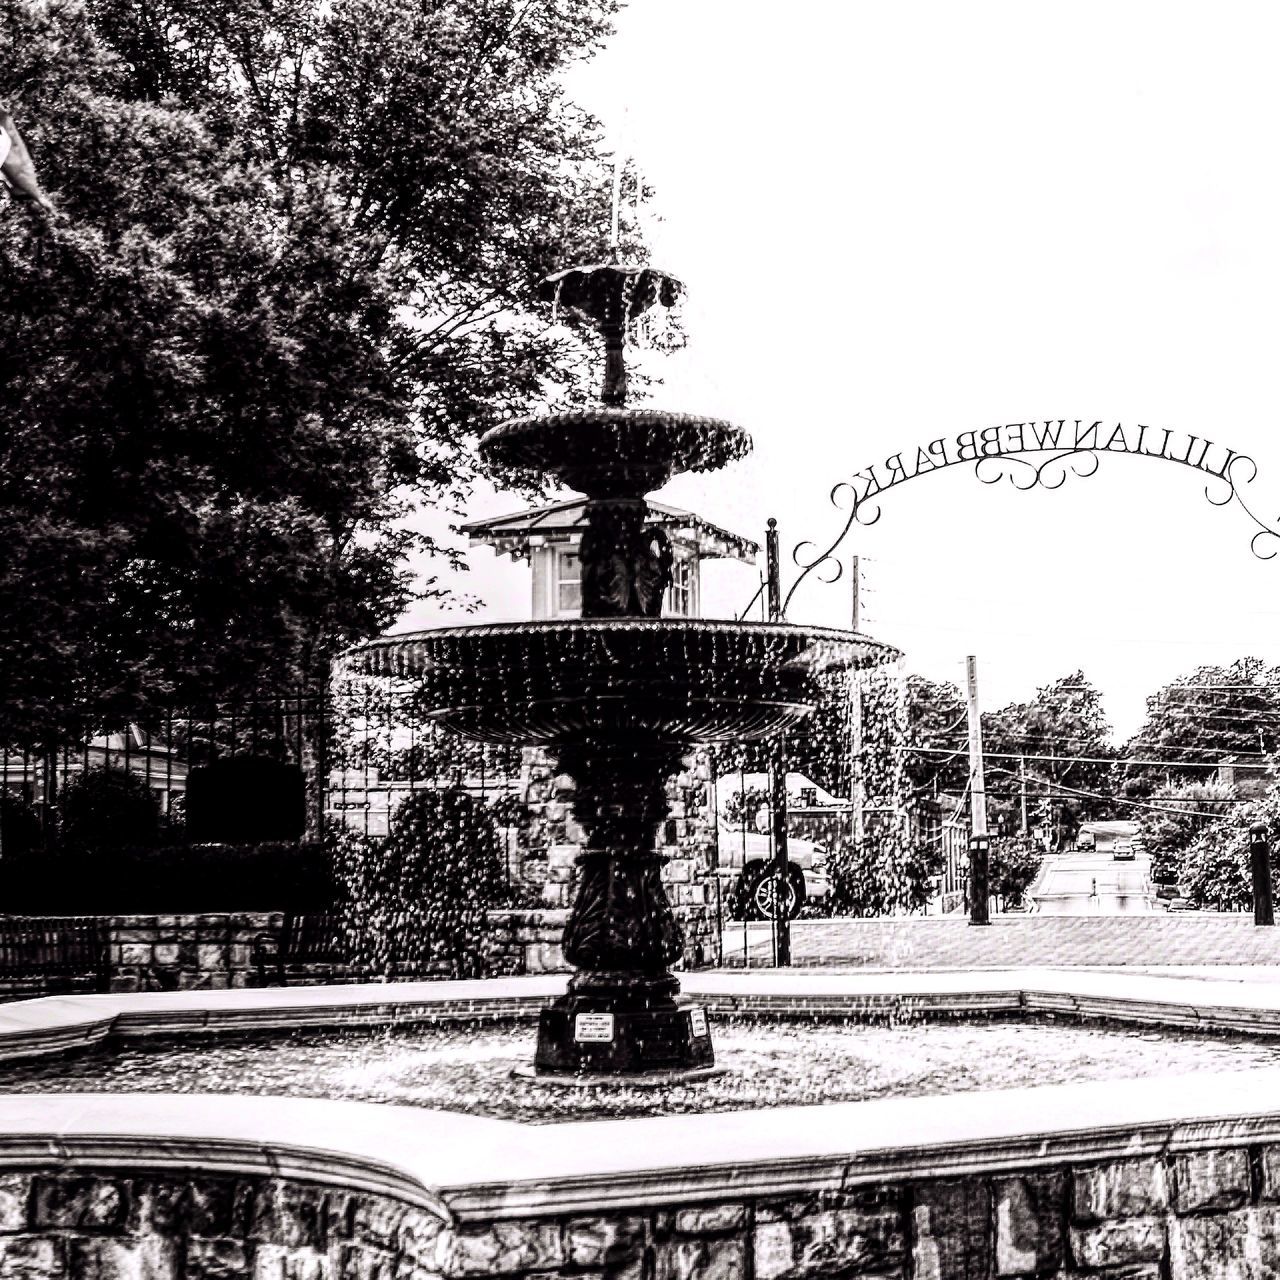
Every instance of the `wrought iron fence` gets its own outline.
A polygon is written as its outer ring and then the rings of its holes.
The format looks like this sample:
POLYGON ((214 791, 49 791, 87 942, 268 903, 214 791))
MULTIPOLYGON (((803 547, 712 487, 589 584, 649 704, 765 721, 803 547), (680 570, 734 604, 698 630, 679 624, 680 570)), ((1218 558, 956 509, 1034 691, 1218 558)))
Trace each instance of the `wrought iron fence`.
POLYGON ((95 769, 124 770, 147 786, 175 837, 186 835, 188 791, 200 771, 227 761, 263 762, 294 767, 305 795, 306 818, 295 838, 320 838, 335 822, 369 836, 386 835, 404 799, 425 788, 458 787, 493 805, 499 828, 506 828, 509 875, 515 858, 512 829, 521 792, 521 750, 470 743, 440 729, 426 712, 414 690, 375 681, 347 681, 326 688, 267 693, 251 699, 163 710, 140 722, 108 726, 78 742, 61 744, 44 752, 0 748, 0 793, 23 800, 37 814, 44 844, 56 840, 60 795, 78 778, 95 769))

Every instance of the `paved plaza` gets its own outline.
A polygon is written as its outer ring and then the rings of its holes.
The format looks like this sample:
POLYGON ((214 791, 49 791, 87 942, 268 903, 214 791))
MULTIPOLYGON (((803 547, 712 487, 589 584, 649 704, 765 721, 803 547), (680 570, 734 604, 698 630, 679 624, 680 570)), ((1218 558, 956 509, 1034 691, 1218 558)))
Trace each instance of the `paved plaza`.
MULTIPOLYGON (((809 920, 794 921, 790 927, 793 965, 884 970, 914 970, 1100 966, 1280 966, 1280 928, 1257 928, 1249 913, 1186 912, 1139 915, 1066 916, 1013 914, 993 917, 989 926, 971 926, 963 916, 809 920)), ((723 932, 724 964, 731 967, 772 965, 773 924, 730 925, 723 932)))

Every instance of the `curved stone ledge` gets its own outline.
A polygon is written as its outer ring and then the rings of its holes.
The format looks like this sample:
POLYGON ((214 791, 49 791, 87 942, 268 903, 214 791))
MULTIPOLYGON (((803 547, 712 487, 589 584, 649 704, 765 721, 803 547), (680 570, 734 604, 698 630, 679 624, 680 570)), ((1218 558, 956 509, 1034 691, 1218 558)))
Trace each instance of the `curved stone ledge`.
MULTIPOLYGON (((0 1096, 0 1270, 20 1275, 177 1278, 188 1259, 200 1275, 344 1277, 394 1273, 408 1280, 595 1280, 650 1275, 656 1280, 810 1280, 815 1275, 981 1280, 1035 1274, 1181 1280, 1280 1272, 1280 1069, 743 1112, 537 1126, 378 1104, 232 1095, 106 1094, 0 1096), (210 1204, 249 1206, 211 1226, 210 1204)), ((688 974, 684 989, 715 1011, 803 1017, 908 1011, 928 1016, 1039 1013, 1164 1025, 1280 1032, 1280 993, 1262 983, 1044 970, 997 973, 863 974, 688 974)), ((0 1007, 0 1054, 11 1056, 160 1033, 530 1015, 562 989, 562 978, 488 982, 71 997, 0 1007)))
MULTIPOLYGON (((6 1166, 190 1168, 265 1173, 391 1194, 440 1213, 487 1220, 559 1213, 785 1194, 906 1179, 952 1177, 1215 1147, 1280 1143, 1280 1070, 969 1094, 761 1111, 537 1126, 374 1104, 247 1096, 67 1095, 0 1097, 0 1163, 6 1166)), ((1045 969, 1005 973, 854 974, 726 973, 684 975, 685 990, 715 1012, 834 1017, 906 1009, 921 1016, 1042 1013, 1170 1026, 1280 1033, 1280 994, 1265 984, 1045 969)), ((118 1037, 491 1017, 529 1017, 563 989, 563 978, 48 998, 0 1007, 0 1057, 57 1052, 118 1037)))
POLYGON ((449 1221, 484 1222, 781 1197, 1093 1164, 1202 1151, 1280 1144, 1280 1070, 1059 1086, 749 1112, 534 1126, 406 1107, 243 1095, 79 1094, 0 1097, 0 1169, 82 1172, 120 1169, 267 1176, 395 1197, 449 1221))

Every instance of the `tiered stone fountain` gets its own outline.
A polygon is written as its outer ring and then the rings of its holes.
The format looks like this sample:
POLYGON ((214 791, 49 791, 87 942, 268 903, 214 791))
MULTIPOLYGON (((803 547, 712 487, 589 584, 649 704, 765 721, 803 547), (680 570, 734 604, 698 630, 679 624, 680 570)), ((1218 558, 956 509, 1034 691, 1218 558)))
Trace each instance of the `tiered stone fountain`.
POLYGON ((898 651, 850 631, 658 617, 670 579, 671 552, 662 532, 645 526, 646 495, 683 471, 717 469, 747 454, 751 440, 742 430, 720 420, 649 409, 625 409, 624 339, 628 323, 656 303, 671 305, 681 284, 660 271, 605 265, 569 269, 544 285, 559 306, 595 322, 603 332, 606 355, 602 407, 514 421, 489 430, 479 446, 494 462, 545 471, 588 498, 580 556, 582 567, 582 619, 429 630, 377 640, 359 651, 364 672, 419 681, 436 718, 458 733, 483 742, 544 745, 576 783, 573 812, 585 835, 578 892, 564 934, 564 955, 577 971, 566 994, 542 1014, 535 1064, 540 1077, 647 1076, 706 1071, 715 1064, 706 1018, 678 998, 679 984, 668 968, 682 953, 682 936, 661 882, 656 833, 668 811, 665 785, 693 744, 762 738, 780 732, 813 710, 824 671, 892 660, 898 651))

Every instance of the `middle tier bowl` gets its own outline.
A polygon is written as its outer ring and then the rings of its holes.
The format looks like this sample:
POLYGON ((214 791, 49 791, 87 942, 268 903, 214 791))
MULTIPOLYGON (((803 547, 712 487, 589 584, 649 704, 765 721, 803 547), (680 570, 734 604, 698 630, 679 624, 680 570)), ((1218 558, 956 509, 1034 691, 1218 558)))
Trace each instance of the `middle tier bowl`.
POLYGON ((365 674, 415 681, 420 688, 427 714, 455 732, 483 742, 549 746, 596 736, 612 739, 635 737, 698 742, 763 738, 784 729, 810 712, 823 693, 818 677, 834 670, 880 665, 899 656, 895 648, 848 630, 699 619, 623 619, 534 621, 428 630, 381 638, 357 649, 351 657, 365 674))

